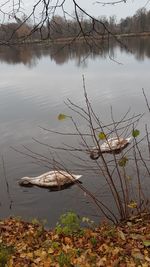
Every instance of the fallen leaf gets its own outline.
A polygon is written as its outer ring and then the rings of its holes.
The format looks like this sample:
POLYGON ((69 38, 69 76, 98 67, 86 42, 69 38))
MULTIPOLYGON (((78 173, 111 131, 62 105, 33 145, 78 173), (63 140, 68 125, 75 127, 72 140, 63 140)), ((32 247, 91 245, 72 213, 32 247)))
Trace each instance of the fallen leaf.
POLYGON ((150 247, 150 240, 143 240, 143 243, 145 247, 150 247))
POLYGON ((125 242, 126 238, 124 234, 121 230, 118 230, 119 237, 123 240, 124 240, 125 242))

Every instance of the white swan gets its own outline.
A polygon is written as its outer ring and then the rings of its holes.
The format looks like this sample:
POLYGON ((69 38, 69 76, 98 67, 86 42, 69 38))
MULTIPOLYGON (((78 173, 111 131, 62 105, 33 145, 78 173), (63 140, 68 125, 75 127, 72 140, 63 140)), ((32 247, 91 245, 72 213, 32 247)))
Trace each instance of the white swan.
POLYGON ((127 146, 128 146, 128 145, 131 141, 132 137, 125 138, 121 137, 114 137, 107 139, 105 142, 100 145, 100 150, 98 147, 94 147, 90 152, 90 158, 94 160, 98 159, 100 157, 101 153, 113 153, 111 152, 117 153, 119 152, 127 146))
POLYGON ((57 171, 53 170, 55 171, 50 171, 43 174, 39 176, 35 177, 22 177, 20 181, 19 180, 19 184, 23 186, 32 185, 36 185, 42 187, 58 187, 58 188, 63 186, 75 183, 82 175, 80 175, 70 174, 64 171, 57 171))
POLYGON ((127 146, 130 142, 132 138, 133 137, 126 138, 118 137, 115 137, 111 138, 107 140, 100 146, 101 152, 109 152, 114 151, 121 150, 127 146))

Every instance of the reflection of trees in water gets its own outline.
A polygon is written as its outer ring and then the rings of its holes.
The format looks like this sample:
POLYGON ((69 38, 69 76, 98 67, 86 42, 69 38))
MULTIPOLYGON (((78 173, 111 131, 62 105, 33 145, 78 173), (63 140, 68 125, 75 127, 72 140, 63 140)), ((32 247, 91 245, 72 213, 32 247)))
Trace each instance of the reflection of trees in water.
MULTIPOLYGON (((61 44, 54 46, 51 47, 50 52, 50 56, 52 60, 55 60, 56 64, 63 64, 67 62, 68 60, 72 60, 75 59, 79 67, 81 64, 85 64, 85 60, 88 58, 86 57, 93 58, 97 57, 98 54, 100 54, 100 50, 95 46, 89 46, 83 42, 79 42, 81 43, 75 43, 70 46, 63 46, 63 49, 61 44)), ((102 56, 105 56, 105 53, 103 53, 102 56)))
POLYGON ((32 50, 28 47, 4 47, 4 46, 0 48, 0 61, 2 62, 6 62, 10 64, 16 64, 23 63, 24 65, 28 65, 28 67, 32 67, 32 66, 36 65, 36 60, 37 56, 33 53, 32 54, 32 50))
POLYGON ((150 38, 148 37, 133 37, 125 39, 124 38, 124 43, 126 43, 126 44, 135 56, 137 60, 142 61, 146 58, 145 57, 149 58, 150 56, 150 38))
MULTIPOLYGON (((27 66, 32 67, 36 65, 38 59, 45 56, 49 56, 51 60, 53 60, 60 65, 65 63, 69 60, 75 59, 78 66, 83 65, 85 68, 87 63, 86 60, 88 58, 94 59, 98 56, 102 58, 109 56, 114 59, 115 55, 115 49, 118 45, 113 41, 111 41, 111 45, 108 47, 105 43, 101 44, 101 49, 98 44, 99 43, 95 43, 95 45, 90 46, 83 42, 78 43, 74 43, 70 46, 66 46, 61 44, 57 44, 49 46, 35 45, 22 46, 18 47, 19 46, 13 47, 4 47, 4 46, 0 48, 0 62, 6 62, 10 64, 15 64, 22 63, 27 66)), ((124 39, 124 43, 128 46, 129 50, 135 55, 136 59, 142 61, 146 57, 150 58, 150 38, 146 37, 142 37, 137 38, 136 36, 131 38, 124 39)), ((122 52, 125 48, 121 48, 122 52)))

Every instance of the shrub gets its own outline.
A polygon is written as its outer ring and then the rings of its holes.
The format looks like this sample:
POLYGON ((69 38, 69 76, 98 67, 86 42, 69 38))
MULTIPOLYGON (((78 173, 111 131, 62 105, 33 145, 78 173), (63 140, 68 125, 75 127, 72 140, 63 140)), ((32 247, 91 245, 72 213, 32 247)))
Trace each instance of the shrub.
POLYGON ((56 224, 56 228, 55 229, 57 234, 72 235, 82 235, 83 233, 83 228, 82 230, 80 223, 81 225, 81 220, 76 213, 72 212, 67 212, 67 213, 62 215, 60 218, 59 222, 56 224))

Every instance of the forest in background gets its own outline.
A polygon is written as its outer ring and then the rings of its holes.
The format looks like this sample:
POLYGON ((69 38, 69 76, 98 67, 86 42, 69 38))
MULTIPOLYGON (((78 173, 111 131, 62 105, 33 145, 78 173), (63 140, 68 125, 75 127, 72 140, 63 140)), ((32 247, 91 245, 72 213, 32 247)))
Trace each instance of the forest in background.
POLYGON ((92 37, 100 37, 119 34, 138 34, 143 32, 148 34, 150 31, 150 11, 146 10, 145 8, 141 8, 136 12, 134 16, 125 18, 118 21, 115 15, 108 18, 104 16, 97 18, 92 18, 88 17, 81 11, 76 18, 67 19, 66 17, 62 17, 58 15, 53 16, 52 18, 41 25, 33 25, 29 18, 25 15, 21 18, 19 18, 14 15, 14 22, 9 23, 9 22, 0 25, 0 38, 1 42, 16 41, 24 40, 26 39, 34 41, 49 39, 53 40, 65 38, 74 38, 74 40, 78 38, 85 37, 83 38, 92 37))

